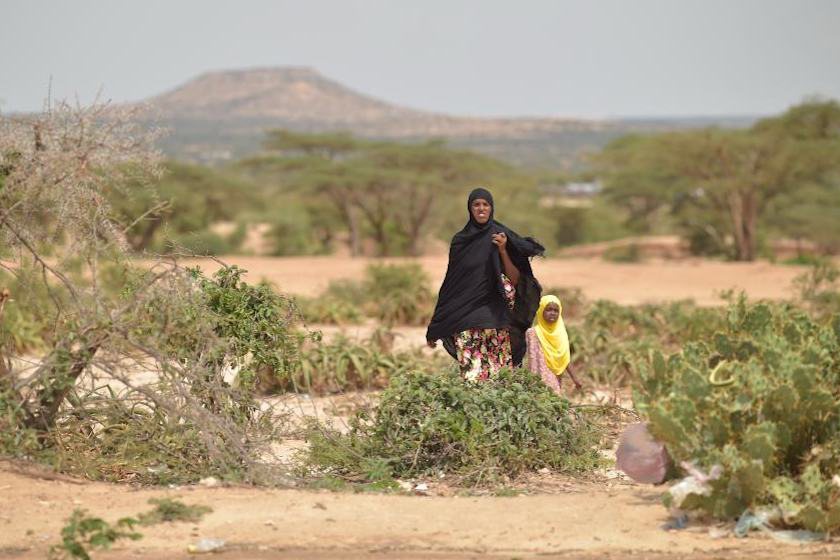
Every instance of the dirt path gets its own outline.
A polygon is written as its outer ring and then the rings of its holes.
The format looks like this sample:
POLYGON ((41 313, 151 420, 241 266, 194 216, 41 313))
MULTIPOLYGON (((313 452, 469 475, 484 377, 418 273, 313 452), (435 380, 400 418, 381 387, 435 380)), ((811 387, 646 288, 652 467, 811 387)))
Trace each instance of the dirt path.
POLYGON ((721 558, 725 557, 776 558, 792 555, 840 553, 840 544, 824 544, 805 547, 782 545, 761 536, 737 541, 733 537, 711 538, 707 525, 672 533, 659 528, 667 517, 655 489, 633 485, 606 486, 582 483, 569 486, 559 494, 511 497, 446 497, 394 496, 271 489, 186 487, 166 490, 134 489, 126 486, 36 478, 0 462, 0 558, 43 559, 50 544, 56 543, 64 519, 76 508, 83 508, 110 521, 150 509, 146 502, 153 497, 178 497, 188 503, 210 505, 214 511, 197 524, 181 523, 142 528, 144 539, 119 545, 96 558, 135 558, 172 559, 189 558, 185 547, 203 537, 225 539, 229 549, 214 558, 527 558, 544 557, 569 558, 721 558))
MULTIPOLYGON (((593 299, 604 298, 623 304, 632 304, 690 298, 703 305, 714 305, 720 303, 718 293, 726 289, 746 290, 750 297, 778 299, 791 296, 790 284, 793 279, 804 271, 806 267, 775 265, 764 262, 748 263, 732 263, 703 260, 667 261, 658 263, 618 264, 591 259, 535 259, 534 264, 535 273, 545 287, 580 287, 586 296, 593 299)), ((340 278, 361 279, 368 264, 383 261, 361 258, 337 257, 226 257, 224 261, 248 269, 251 281, 257 281, 264 278, 274 283, 281 289, 291 293, 312 296, 321 293, 331 280, 340 278)), ((436 289, 442 279, 447 265, 445 257, 426 257, 415 260, 425 269, 436 289)), ((197 261, 207 271, 214 271, 219 266, 211 260, 197 261)), ((392 259, 387 262, 407 262, 407 259, 392 259)))

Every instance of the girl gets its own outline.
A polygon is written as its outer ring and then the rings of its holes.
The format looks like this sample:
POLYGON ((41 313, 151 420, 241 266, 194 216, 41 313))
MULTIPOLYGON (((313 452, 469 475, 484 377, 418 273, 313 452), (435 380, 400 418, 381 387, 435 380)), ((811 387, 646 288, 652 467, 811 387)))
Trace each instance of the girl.
POLYGON ((488 379, 503 367, 520 364, 525 353, 525 330, 532 322, 537 309, 541 289, 531 270, 529 258, 543 253, 544 248, 532 238, 523 238, 494 219, 494 204, 492 194, 480 187, 470 193, 467 203, 469 219, 463 229, 454 236, 450 246, 448 267, 426 337, 429 347, 435 347, 437 340, 441 340, 445 349, 457 360, 463 377, 472 381, 488 379))
POLYGON ((536 314, 536 325, 526 331, 526 338, 528 353, 528 367, 531 371, 540 375, 544 382, 548 386, 558 395, 562 394, 561 386, 562 374, 567 371, 577 389, 581 390, 581 385, 574 376, 570 366, 570 346, 567 332, 561 316, 562 308, 560 300, 555 295, 546 295, 541 298, 538 310, 536 314))

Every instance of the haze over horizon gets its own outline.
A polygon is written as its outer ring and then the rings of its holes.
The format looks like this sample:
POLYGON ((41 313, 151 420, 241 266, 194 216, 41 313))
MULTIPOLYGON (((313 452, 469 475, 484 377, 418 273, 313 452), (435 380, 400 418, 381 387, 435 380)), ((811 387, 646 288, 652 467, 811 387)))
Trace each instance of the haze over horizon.
POLYGON ((117 102, 141 100, 173 89, 206 71, 302 65, 361 93, 404 107, 456 115, 495 116, 552 116, 573 118, 756 115, 777 113, 811 95, 840 98, 840 33, 840 1, 744 0, 736 3, 719 0, 673 2, 664 0, 578 2, 530 0, 522 3, 436 0, 419 4, 373 0, 291 2, 247 1, 236 5, 196 0, 167 3, 157 0, 142 3, 81 1, 54 3, 43 0, 12 0, 4 3, 4 16, 0 20, 0 111, 9 112, 39 110, 51 84, 53 98, 78 97, 88 103, 101 88, 104 98, 117 102))

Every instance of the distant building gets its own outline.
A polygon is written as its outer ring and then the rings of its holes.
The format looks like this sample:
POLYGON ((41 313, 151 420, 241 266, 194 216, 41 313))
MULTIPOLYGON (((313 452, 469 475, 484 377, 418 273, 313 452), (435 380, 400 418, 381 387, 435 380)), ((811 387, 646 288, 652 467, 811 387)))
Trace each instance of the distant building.
POLYGON ((601 192, 602 188, 600 181, 594 180, 596 181, 582 182, 569 182, 564 185, 563 186, 566 196, 592 197, 601 192))
POLYGON ((560 184, 541 185, 540 189, 544 194, 540 200, 540 205, 545 208, 566 207, 586 207, 591 205, 593 199, 602 189, 602 184, 596 180, 594 181, 572 181, 560 184))

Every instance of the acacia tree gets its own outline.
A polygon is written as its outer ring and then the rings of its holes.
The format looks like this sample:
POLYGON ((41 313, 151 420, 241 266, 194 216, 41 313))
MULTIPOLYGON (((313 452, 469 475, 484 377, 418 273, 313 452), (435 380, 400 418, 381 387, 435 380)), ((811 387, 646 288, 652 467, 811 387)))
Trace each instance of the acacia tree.
POLYGON ((794 188, 789 189, 773 201, 768 213, 776 229, 782 233, 797 239, 807 239, 816 243, 818 247, 827 252, 834 253, 840 251, 840 222, 837 218, 840 213, 840 104, 833 101, 815 101, 792 108, 779 117, 761 122, 758 127, 763 133, 793 137, 802 154, 805 178, 794 188))
POLYGON ((112 192, 108 198, 116 219, 122 222, 134 222, 137 216, 144 215, 143 219, 138 221, 126 232, 125 239, 133 251, 140 252, 162 245, 164 241, 175 242, 190 234, 205 231, 216 221, 233 219, 242 209, 258 207, 253 185, 225 173, 198 165, 168 160, 161 165, 161 177, 152 182, 137 181, 118 192, 112 192), (163 239, 166 234, 172 239, 163 239))
POLYGON ((776 199, 800 191, 806 185, 827 185, 832 181, 831 172, 840 162, 837 128, 830 124, 839 109, 835 102, 805 104, 792 109, 780 117, 762 120, 748 130, 725 130, 713 128, 622 139, 611 143, 594 161, 604 181, 606 195, 629 210, 631 220, 648 221, 661 207, 667 207, 679 217, 691 219, 694 224, 709 228, 720 223, 726 230, 716 235, 721 239, 731 236, 734 259, 749 261, 756 257, 757 235, 762 218, 776 199))
POLYGON ((412 255, 421 254, 423 238, 428 236, 439 212, 450 212, 450 201, 475 184, 492 183, 501 176, 507 178, 515 174, 506 165, 481 155, 449 149, 441 140, 410 144, 362 141, 354 139, 345 133, 312 134, 273 130, 268 137, 264 146, 274 154, 246 159, 236 165, 241 170, 292 188, 304 195, 319 197, 333 207, 349 233, 351 254, 360 255, 362 235, 368 234, 376 246, 377 254, 383 256, 402 250, 412 255))
POLYGON ((381 178, 368 187, 379 206, 387 210, 379 215, 380 221, 391 223, 391 228, 405 240, 407 252, 414 257, 421 253, 423 239, 434 222, 436 213, 446 213, 451 206, 457 209, 460 219, 461 197, 466 189, 477 184, 497 184, 503 177, 506 181, 514 173, 508 166, 491 158, 470 152, 450 149, 441 141, 434 140, 419 144, 384 144, 370 147, 364 157, 374 169, 380 170, 381 178))
POLYGON ((352 203, 352 194, 361 180, 360 173, 354 161, 367 143, 344 132, 318 134, 297 132, 286 130, 274 130, 268 132, 263 146, 268 153, 237 162, 235 168, 260 180, 269 182, 280 188, 284 188, 322 200, 333 207, 336 215, 349 234, 348 243, 352 257, 361 255, 362 233, 361 220, 358 209, 352 203))

